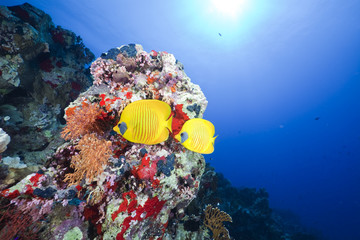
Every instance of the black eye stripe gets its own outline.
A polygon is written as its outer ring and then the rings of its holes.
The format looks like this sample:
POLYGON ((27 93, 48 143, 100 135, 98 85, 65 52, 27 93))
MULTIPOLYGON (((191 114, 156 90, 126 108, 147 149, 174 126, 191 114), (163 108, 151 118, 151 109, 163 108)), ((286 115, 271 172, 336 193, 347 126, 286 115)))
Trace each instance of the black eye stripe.
POLYGON ((180 137, 181 135, 181 143, 184 143, 189 137, 187 132, 182 132, 184 133, 181 133, 180 137))
POLYGON ((125 122, 120 122, 122 123, 118 124, 119 129, 121 134, 123 135, 126 131, 127 130, 127 126, 125 122))

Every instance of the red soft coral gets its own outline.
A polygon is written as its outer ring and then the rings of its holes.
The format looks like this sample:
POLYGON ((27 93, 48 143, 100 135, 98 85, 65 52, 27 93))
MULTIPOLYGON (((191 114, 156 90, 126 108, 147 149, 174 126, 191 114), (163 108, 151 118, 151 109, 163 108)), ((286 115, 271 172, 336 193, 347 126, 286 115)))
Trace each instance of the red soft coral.
POLYGON ((157 171, 157 168, 156 161, 151 161, 149 157, 147 157, 147 154, 145 154, 140 165, 136 167, 134 165, 132 172, 134 176, 140 179, 151 180, 152 180, 157 171), (150 161, 151 163, 150 165, 150 161))
POLYGON ((179 105, 175 105, 175 115, 173 116, 172 125, 172 135, 174 136, 178 134, 181 130, 183 125, 186 121, 190 119, 183 111, 183 104, 177 104, 179 105))
MULTIPOLYGON (((129 213, 136 211, 136 215, 134 216, 130 215, 123 220, 122 224, 122 228, 121 232, 118 233, 116 239, 118 240, 122 240, 124 239, 123 235, 127 230, 130 226, 130 222, 133 220, 141 221, 147 218, 152 217, 155 219, 158 215, 166 202, 166 200, 159 201, 158 197, 156 196, 153 198, 148 198, 144 205, 145 206, 138 205, 136 200, 132 198, 132 202, 127 206, 128 212, 129 213), (142 213, 146 213, 145 217, 142 213)), ((122 208, 121 204, 118 211, 122 208)), ((117 217, 112 216, 113 220, 117 217)), ((132 192, 131 190, 129 193, 125 193, 126 195, 132 192)), ((124 193, 123 195, 124 200, 125 202, 126 198, 124 198, 124 193)))

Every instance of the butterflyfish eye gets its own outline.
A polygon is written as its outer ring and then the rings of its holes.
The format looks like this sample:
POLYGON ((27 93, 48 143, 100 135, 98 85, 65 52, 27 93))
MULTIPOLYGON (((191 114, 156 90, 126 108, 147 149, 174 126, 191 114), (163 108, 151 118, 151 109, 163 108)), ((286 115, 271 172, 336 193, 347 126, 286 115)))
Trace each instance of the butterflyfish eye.
POLYGON ((184 143, 188 138, 189 137, 187 132, 184 132, 180 134, 181 138, 181 143, 184 143))
POLYGON ((125 122, 121 122, 118 126, 121 134, 124 135, 127 129, 127 126, 125 122))

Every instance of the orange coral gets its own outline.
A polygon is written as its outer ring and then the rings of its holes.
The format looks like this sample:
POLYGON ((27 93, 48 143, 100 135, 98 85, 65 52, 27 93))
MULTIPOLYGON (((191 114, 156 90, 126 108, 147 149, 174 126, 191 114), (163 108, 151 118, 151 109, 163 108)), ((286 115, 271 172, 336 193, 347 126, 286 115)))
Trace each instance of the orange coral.
POLYGON ((147 76, 147 82, 148 84, 152 84, 158 80, 159 80, 159 72, 157 71, 152 74, 147 76))
POLYGON ((68 107, 65 112, 66 116, 70 116, 74 114, 77 107, 75 106, 73 107, 68 107))
POLYGON ((154 83, 157 79, 153 77, 148 76, 147 79, 147 83, 150 84, 154 83))
POLYGON ((82 108, 77 107, 77 108, 73 110, 72 114, 67 115, 67 124, 61 133, 61 135, 65 140, 76 139, 88 133, 93 132, 97 132, 97 133, 101 132, 101 128, 96 123, 97 118, 101 115, 101 110, 98 105, 94 104, 82 104, 82 108))
POLYGON ((79 154, 73 156, 71 160, 71 166, 74 170, 74 173, 70 173, 65 175, 64 181, 68 182, 71 185, 77 185, 81 182, 84 177, 90 182, 94 181, 95 178, 101 174, 104 170, 112 153, 110 146, 112 145, 111 141, 107 141, 104 139, 99 139, 94 132, 90 134, 86 134, 78 143, 76 147, 77 150, 80 150, 79 154))
POLYGON ((174 84, 171 88, 171 90, 173 93, 176 92, 176 84, 174 84))
POLYGON ((225 212, 224 212, 217 208, 213 208, 211 205, 207 205, 205 212, 205 214, 204 225, 210 229, 212 231, 214 240, 227 239, 231 240, 230 239, 229 233, 228 231, 223 224, 224 221, 227 221, 232 222, 232 219, 230 215, 225 212))

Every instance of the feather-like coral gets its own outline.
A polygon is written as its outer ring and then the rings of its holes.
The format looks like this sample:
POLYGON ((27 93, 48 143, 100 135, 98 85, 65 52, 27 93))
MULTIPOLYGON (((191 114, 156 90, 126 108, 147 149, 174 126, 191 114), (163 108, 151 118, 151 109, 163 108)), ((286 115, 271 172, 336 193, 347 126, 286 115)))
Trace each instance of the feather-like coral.
POLYGON ((211 205, 207 205, 205 212, 205 214, 204 225, 210 229, 212 231, 214 240, 227 239, 231 240, 230 239, 229 233, 228 231, 223 224, 224 221, 227 221, 232 222, 232 219, 230 215, 225 212, 224 212, 217 208, 213 208, 211 205))
POLYGON ((101 110, 98 105, 94 104, 89 104, 84 102, 82 105, 82 108, 76 108, 71 114, 67 115, 67 123, 60 135, 66 140, 70 140, 70 139, 74 140, 88 133, 93 132, 101 132, 101 129, 96 122, 99 116, 101 116, 101 110))
POLYGON ((80 152, 72 157, 71 164, 71 168, 74 168, 74 173, 70 173, 66 174, 64 181, 68 182, 71 185, 76 185, 80 183, 85 176, 88 182, 91 182, 104 171, 105 168, 112 153, 111 148, 112 142, 104 139, 99 139, 94 132, 90 134, 87 134, 81 138, 76 147, 80 152))

